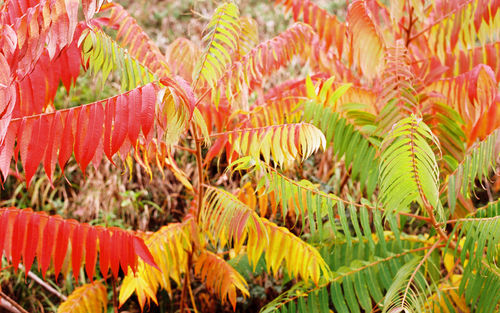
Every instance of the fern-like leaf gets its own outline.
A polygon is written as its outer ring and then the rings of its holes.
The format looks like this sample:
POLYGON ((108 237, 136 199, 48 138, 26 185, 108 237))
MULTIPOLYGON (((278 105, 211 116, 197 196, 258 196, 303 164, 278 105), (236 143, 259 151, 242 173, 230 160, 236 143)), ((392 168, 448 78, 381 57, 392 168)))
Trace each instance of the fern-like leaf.
POLYGON ((110 10, 108 18, 105 25, 117 29, 117 33, 116 37, 121 46, 125 48, 131 56, 147 67, 150 71, 160 78, 166 77, 171 72, 162 53, 158 47, 154 42, 138 24, 138 23, 119 3, 110 3, 103 6, 103 9, 110 10))
POLYGON ((376 156, 376 150, 374 146, 364 134, 354 128, 354 126, 336 112, 334 112, 330 106, 326 107, 322 104, 313 101, 305 104, 304 117, 304 121, 310 122, 321 130, 325 134, 327 143, 333 146, 333 151, 338 159, 344 158, 345 166, 348 167, 352 164, 352 169, 351 174, 353 179, 359 179, 362 189, 366 189, 368 195, 372 194, 376 186, 379 173, 378 167, 379 165, 379 160, 376 156))
POLYGON ((209 188, 206 193, 203 201, 204 205, 200 214, 200 227, 209 233, 214 244, 218 242, 223 246, 228 244, 232 244, 239 250, 247 237, 251 237, 261 243, 267 241, 267 232, 257 214, 233 195, 221 189, 215 188, 209 188))
POLYGON ((268 174, 262 178, 258 185, 266 188, 266 193, 274 199, 271 204, 273 213, 278 209, 274 206, 280 206, 283 219, 292 214, 298 218, 302 217, 303 225, 307 216, 311 232, 313 236, 318 232, 320 238, 323 238, 323 219, 326 215, 330 221, 334 223, 335 219, 333 208, 338 198, 333 195, 327 194, 318 190, 311 182, 306 180, 296 181, 292 180, 273 170, 269 170, 268 174))
POLYGON ((107 305, 108 301, 106 289, 102 283, 97 281, 90 284, 85 284, 75 289, 68 297, 58 308, 57 313, 89 313, 87 312, 103 313, 107 312, 107 305))
POLYGON ((348 7, 346 20, 347 22, 347 29, 351 37, 352 48, 351 52, 354 60, 361 70, 368 78, 372 78, 376 77, 383 67, 384 61, 384 55, 385 45, 383 39, 379 34, 375 25, 370 16, 364 0, 354 0, 348 7))
POLYGON ((292 12, 295 21, 299 21, 299 19, 302 15, 303 22, 311 26, 323 41, 327 50, 333 47, 336 49, 337 57, 341 58, 343 53, 346 28, 346 26, 333 15, 317 6, 314 2, 307 0, 276 0, 276 2, 284 5, 286 10, 292 12))
POLYGON ((210 188, 205 198, 203 210, 200 214, 200 219, 203 229, 209 230, 212 237, 216 239, 222 244, 226 244, 229 237, 233 242, 237 250, 239 250, 246 238, 246 248, 250 262, 255 266, 263 254, 266 261, 268 271, 276 274, 283 263, 289 274, 294 277, 298 277, 318 283, 321 277, 327 280, 331 277, 328 267, 317 250, 291 233, 288 229, 279 226, 259 216, 249 207, 234 196, 220 189, 210 188))
POLYGON ((125 274, 131 268, 135 271, 139 255, 146 263, 156 267, 155 261, 146 247, 142 239, 119 228, 106 228, 99 226, 91 226, 87 224, 81 224, 73 220, 65 220, 57 216, 49 216, 41 212, 33 212, 29 209, 21 210, 14 208, 1 208, 0 213, 0 224, 2 231, 0 235, 0 253, 5 255, 16 270, 22 259, 27 274, 37 256, 39 269, 44 277, 52 259, 54 266, 56 278, 61 271, 67 252, 71 253, 71 264, 75 280, 77 280, 84 260, 85 270, 88 277, 93 279, 97 262, 97 253, 99 250, 99 263, 102 276, 107 277, 110 267, 113 277, 117 277, 120 266, 125 274), (72 250, 68 252, 68 245, 71 241, 72 250))
POLYGON ((315 35, 312 29, 308 25, 301 23, 296 23, 285 31, 281 33, 277 36, 260 44, 254 48, 239 61, 229 68, 224 75, 221 80, 217 83, 217 87, 212 94, 212 100, 217 104, 219 103, 221 96, 225 96, 230 105, 234 102, 235 96, 247 88, 250 91, 263 83, 265 78, 290 62, 294 56, 302 56, 305 60, 312 40, 315 35))
POLYGON ((121 81, 121 90, 126 91, 146 84, 155 81, 155 77, 150 69, 150 64, 147 68, 136 59, 130 55, 128 51, 119 46, 115 41, 98 28, 92 30, 88 30, 82 34, 83 39, 81 44, 83 52, 83 62, 88 69, 95 74, 100 72, 102 73, 101 82, 103 86, 110 73, 119 70, 121 81))
MULTIPOLYGON (((459 219, 456 222, 454 232, 458 233, 457 234, 460 241, 463 237, 464 241, 461 245, 461 249, 460 256, 461 260, 467 260, 468 263, 466 267, 471 267, 477 269, 482 267, 482 262, 485 262, 492 266, 498 268, 500 240, 500 216, 496 215, 489 217, 474 217, 459 219)), ((500 203, 497 201, 488 205, 489 208, 494 210, 500 208, 500 203)))
POLYGON ((172 292, 172 286, 170 278, 180 286, 182 279, 182 274, 186 272, 187 266, 188 252, 191 251, 191 242, 196 236, 197 229, 193 228, 193 219, 188 219, 182 223, 173 223, 163 227, 152 235, 146 236, 145 243, 159 268, 155 268, 146 263, 139 260, 136 273, 130 272, 125 276, 120 289, 119 300, 121 306, 135 292, 137 295, 141 308, 151 299, 157 304, 156 293, 159 287, 163 287, 171 296, 172 292))
POLYGON ((240 32, 238 38, 238 59, 242 58, 245 55, 259 43, 258 25, 256 21, 250 17, 240 17, 239 21, 240 27, 240 32))
POLYGON ((439 184, 439 171, 435 156, 428 141, 439 147, 439 143, 428 127, 422 120, 413 116, 404 119, 397 123, 383 141, 380 168, 380 189, 382 202, 389 208, 399 211, 407 209, 412 201, 417 201, 426 208, 430 205, 435 211, 440 208, 438 188, 439 184))
POLYGON ((493 42, 499 40, 498 31, 498 22, 500 18, 500 14, 498 8, 498 1, 467 1, 461 0, 447 3, 443 5, 434 4, 426 26, 429 30, 428 39, 428 44, 430 49, 435 52, 440 59, 444 59, 446 52, 455 52, 461 47, 469 47, 479 42, 483 47, 488 41, 493 42))
MULTIPOLYGON (((470 71, 450 79, 443 79, 432 84, 426 88, 426 92, 435 92, 439 93, 445 97, 446 103, 459 113, 465 123, 464 130, 466 134, 468 147, 478 138, 483 139, 500 125, 500 118, 499 101, 497 98, 497 82, 494 73, 490 67, 481 64, 477 66, 470 71)), ((434 100, 442 103, 441 97, 434 100)))
POLYGON ((428 247, 421 247, 421 243, 415 246, 415 238, 408 238, 403 243, 405 251, 399 252, 395 240, 387 238, 382 242, 378 242, 375 251, 379 251, 382 246, 391 250, 390 255, 384 258, 370 254, 372 259, 366 262, 366 250, 362 248, 361 242, 357 243, 355 249, 347 249, 346 245, 336 240, 333 246, 323 246, 322 250, 332 271, 332 279, 317 286, 304 282, 299 282, 261 309, 260 313, 279 312, 297 312, 304 313, 308 312, 331 313, 333 308, 338 312, 368 312, 376 309, 374 303, 379 309, 385 293, 392 285, 396 272, 404 266, 415 255, 428 247))
POLYGON ((424 114, 423 119, 425 123, 429 126, 434 134, 438 137, 443 154, 443 159, 448 162, 447 166, 449 170, 453 170, 452 163, 463 158, 466 148, 466 136, 463 130, 465 127, 464 122, 460 115, 451 107, 443 103, 434 102, 431 104, 425 106, 423 110, 424 114))
POLYGON ((306 281, 311 281, 318 285, 321 279, 327 281, 331 279, 331 271, 316 248, 308 244, 293 234, 286 228, 277 225, 264 218, 260 218, 269 236, 269 245, 264 245, 255 237, 248 237, 247 248, 248 257, 252 264, 256 265, 263 252, 264 252, 264 257, 268 271, 277 274, 282 263, 290 276, 299 277, 306 281))
POLYGON ((238 7, 232 2, 222 4, 218 7, 205 29, 203 41, 205 42, 206 50, 203 55, 200 62, 197 67, 199 69, 193 73, 195 74, 193 81, 197 82, 200 76, 209 86, 213 87, 223 74, 227 66, 231 64, 232 60, 231 56, 233 52, 237 52, 239 32, 240 34, 239 13, 238 7))
POLYGON ((385 52, 385 64, 382 76, 382 83, 383 88, 378 96, 377 103, 377 107, 380 108, 392 99, 396 99, 399 108, 410 112, 414 112, 414 108, 417 107, 416 90, 414 89, 415 77, 410 66, 411 61, 409 55, 409 53, 402 40, 397 40, 394 45, 387 48, 385 52))
POLYGON ((388 290, 383 303, 383 313, 390 312, 424 312, 426 308, 426 299, 431 295, 433 291, 437 290, 435 284, 427 274, 424 268, 428 266, 437 266, 426 259, 428 265, 424 267, 422 265, 422 257, 416 257, 399 269, 390 288, 388 290))
POLYGON ((64 110, 21 118, 12 120, 8 127, 5 140, 0 146, 0 168, 5 180, 9 172, 9 166, 15 152, 20 151, 22 165, 25 170, 26 179, 28 184, 42 161, 48 177, 52 179, 56 163, 63 169, 73 153, 83 172, 91 161, 94 166, 98 166, 104 154, 111 162, 113 155, 119 152, 123 161, 138 143, 148 146, 154 138, 162 139, 163 136, 167 144, 174 142, 189 120, 194 104, 194 99, 188 88, 180 82, 162 80, 162 85, 167 87, 162 88, 157 84, 149 84, 126 93, 101 101, 64 110))
POLYGON ((221 299, 223 304, 229 299, 234 311, 236 307, 236 294, 238 289, 245 297, 249 296, 248 286, 244 278, 232 267, 223 259, 214 253, 207 251, 203 251, 197 259, 194 268, 195 274, 199 276, 205 283, 208 289, 213 291, 221 299))
POLYGON ((482 141, 470 149, 464 159, 452 173, 448 177, 448 184, 447 186, 448 192, 447 196, 448 204, 452 214, 455 209, 457 198, 460 194, 469 199, 471 191, 474 189, 476 179, 481 181, 489 176, 489 171, 495 168, 499 155, 497 148, 500 137, 500 130, 496 130, 482 141))
POLYGON ((242 156, 248 155, 257 160, 262 156, 268 165, 272 157, 274 164, 280 166, 288 165, 294 161, 299 160, 303 161, 315 152, 320 148, 325 149, 325 138, 323 134, 319 129, 312 125, 307 123, 300 123, 298 124, 291 124, 277 125, 258 128, 240 129, 218 134, 216 141, 207 155, 205 162, 209 162, 212 158, 220 153, 225 145, 229 161, 234 160, 233 155, 242 156))
POLYGON ((483 266, 477 267, 473 266, 469 266, 465 268, 460 285, 458 290, 459 294, 465 295, 465 301, 473 310, 473 312, 488 313, 497 312, 500 306, 500 275, 498 267, 490 266, 485 266, 483 263, 483 266))
POLYGON ((184 78, 186 81, 191 82, 193 73, 195 68, 195 62, 200 58, 201 52, 198 47, 198 46, 188 39, 184 38, 177 38, 168 46, 165 55, 166 61, 173 75, 178 75, 184 78))

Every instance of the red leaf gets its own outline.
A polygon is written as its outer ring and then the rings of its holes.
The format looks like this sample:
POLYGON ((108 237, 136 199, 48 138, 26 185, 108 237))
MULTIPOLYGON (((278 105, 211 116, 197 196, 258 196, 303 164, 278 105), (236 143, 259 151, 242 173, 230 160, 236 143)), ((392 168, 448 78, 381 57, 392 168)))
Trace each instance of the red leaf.
POLYGON ((127 134, 128 126, 128 112, 127 103, 124 95, 119 95, 116 99, 115 113, 114 120, 111 144, 111 154, 114 155, 120 148, 122 146, 127 134))
POLYGON ((134 250, 136 254, 137 255, 142 258, 144 262, 158 269, 159 269, 157 265, 154 260, 153 256, 152 255, 147 248, 143 240, 138 237, 134 236, 133 238, 134 250))
MULTIPOLYGON (((34 121, 32 127, 30 128, 31 134, 31 139, 27 148, 27 154, 25 158, 23 166, 25 171, 27 186, 29 187, 31 180, 37 169, 43 157, 47 143, 48 139, 47 135, 49 131, 49 120, 46 116, 42 116, 34 121)), ((28 128, 23 131, 27 132, 28 128)))
POLYGON ((153 125, 154 121, 155 112, 156 94, 153 84, 149 84, 144 86, 141 91, 142 95, 142 99, 141 114, 140 116, 142 131, 145 137, 147 138, 150 131, 153 125))
POLYGON ((39 257, 41 265, 41 270, 43 278, 45 279, 45 274, 48 269, 50 265, 50 261, 54 251, 54 244, 57 237, 58 231, 61 224, 59 219, 53 218, 49 218, 44 231, 43 238, 44 238, 42 247, 41 251, 41 255, 39 257))
POLYGON ((154 260, 142 240, 119 228, 111 228, 107 229, 99 226, 95 227, 85 224, 80 224, 74 220, 63 220, 58 216, 49 216, 42 212, 33 212, 29 209, 21 210, 14 208, 1 208, 0 213, 0 256, 5 255, 7 260, 11 261, 16 270, 21 258, 27 270, 30 269, 35 257, 38 256, 38 263, 44 277, 53 256, 55 274, 57 279, 67 254, 69 240, 71 240, 71 265, 75 279, 77 279, 82 265, 83 254, 85 254, 85 270, 88 276, 92 280, 94 275, 97 258, 97 246, 99 243, 101 272, 105 278, 110 267, 115 278, 117 277, 120 267, 126 274, 130 266, 135 272, 137 261, 137 256, 141 257, 148 263, 156 267, 154 260))
POLYGON ((99 261, 101 273, 104 278, 106 278, 108 274, 110 264, 111 240, 110 233, 103 229, 99 229, 99 244, 100 256, 99 261))
POLYGON ((227 142, 227 135, 223 135, 216 139, 216 140, 205 156, 204 165, 209 164, 213 158, 221 153, 223 149, 227 142))
POLYGON ((103 148, 105 154, 110 161, 114 164, 112 157, 113 156, 112 147, 111 134, 114 117, 114 113, 116 108, 116 104, 115 97, 106 102, 104 115, 105 114, 103 148))
POLYGON ((3 142, 0 146, 0 170, 5 181, 8 175, 11 161, 14 150, 15 138, 16 140, 18 129, 20 124, 19 121, 13 121, 9 126, 5 137, 3 142))
POLYGON ((97 259, 97 233, 94 227, 90 227, 87 234, 85 258, 85 266, 86 272, 88 277, 92 283, 95 270, 95 267, 97 259))
POLYGON ((25 277, 27 277, 28 272, 31 268, 35 257, 35 254, 39 239, 39 230, 40 216, 37 214, 31 214, 28 227, 27 226, 26 241, 25 247, 23 253, 23 261, 25 268, 25 277))
POLYGON ((1 258, 4 252, 4 246, 6 239, 6 234, 8 233, 7 229, 8 225, 8 221, 9 215, 8 211, 1 211, 0 214, 0 229, 3 231, 0 231, 0 258, 1 258))
POLYGON ((121 240, 120 259, 120 266, 122 269, 124 273, 124 275, 127 275, 128 271, 128 267, 133 261, 129 259, 130 254, 129 253, 130 242, 131 242, 130 234, 126 232, 122 232, 123 239, 121 240))
MULTIPOLYGON (((75 110, 70 110, 66 115, 64 126, 59 153, 58 160, 59 166, 63 169, 71 156, 73 149, 73 131, 72 127, 73 117, 75 113, 75 110)), ((61 117, 64 118, 64 115, 61 117)))
POLYGON ((54 268, 55 274, 56 280, 59 274, 62 267, 63 262, 65 258, 68 247, 68 243, 73 227, 73 225, 66 221, 62 221, 62 222, 59 226, 59 230, 58 232, 54 254, 54 268))
POLYGON ((79 118, 76 138, 77 142, 75 145, 75 158, 79 164, 82 171, 84 174, 86 168, 92 159, 95 153, 101 139, 103 128, 104 114, 102 106, 99 102, 98 104, 90 106, 80 111, 80 116, 85 115, 82 119, 79 118), (80 129, 85 134, 79 133, 80 129), (79 152, 77 156, 77 151, 79 152))
POLYGON ((61 140, 63 130, 60 112, 56 112, 52 119, 52 124, 51 124, 49 133, 47 134, 48 138, 48 143, 45 151, 44 162, 43 161, 45 171, 50 182, 52 183, 53 174, 55 169, 57 151, 58 151, 61 140))
POLYGON ((128 101, 129 114, 128 121, 129 119, 128 137, 131 144, 135 147, 139 135, 141 124, 133 121, 137 121, 137 117, 141 115, 141 103, 142 101, 140 92, 138 89, 134 89, 129 92, 127 101, 128 101))
POLYGON ((110 264, 112 273, 114 278, 118 277, 120 260, 119 256, 121 255, 120 251, 122 247, 122 242, 121 244, 122 236, 122 235, 120 231, 114 231, 112 236, 111 239, 111 245, 110 250, 112 254, 112 256, 110 260, 110 264))
POLYGON ((71 259, 73 274, 76 281, 78 281, 79 272, 81 265, 82 260, 83 252, 86 247, 85 243, 87 234, 88 228, 86 224, 79 224, 73 221, 70 222, 75 223, 75 226, 71 238, 71 247, 72 245, 71 259))
POLYGON ((15 271, 17 272, 18 266, 20 262, 22 251, 24 248, 27 222, 26 211, 21 211, 17 216, 14 222, 14 225, 12 233, 12 241, 11 250, 12 264, 15 271))

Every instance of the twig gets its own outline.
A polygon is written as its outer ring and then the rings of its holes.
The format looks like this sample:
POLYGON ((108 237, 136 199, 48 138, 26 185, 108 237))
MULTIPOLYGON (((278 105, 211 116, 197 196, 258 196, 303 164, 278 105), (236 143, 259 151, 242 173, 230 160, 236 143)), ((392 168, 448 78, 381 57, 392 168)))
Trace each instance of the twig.
POLYGON ((0 298, 0 311, 3 312, 2 309, 3 309, 9 312, 16 313, 20 313, 20 311, 18 310, 8 302, 7 301, 3 301, 1 297, 0 298))
POLYGON ((408 28, 405 28, 407 35, 405 46, 408 48, 409 45, 412 39, 411 36, 412 27, 413 27, 415 20, 413 20, 413 17, 414 7, 411 7, 410 12, 409 19, 409 23, 408 28))
POLYGON ((30 313, 23 308, 15 301, 8 296, 0 290, 0 298, 2 298, 6 300, 9 303, 18 311, 22 313, 30 313))
MULTIPOLYGON (((27 275, 37 283, 48 291, 55 295, 64 301, 68 299, 67 298, 66 296, 62 294, 54 288, 44 281, 34 273, 28 270, 27 275)), ((19 265, 19 269, 20 268, 26 271, 26 270, 23 265, 19 265)))
POLYGON ((437 25, 452 15, 456 13, 460 10, 466 5, 470 4, 472 0, 468 0, 470 1, 465 2, 459 7, 454 10, 449 12, 445 15, 439 18, 439 19, 428 26, 415 35, 410 38, 410 42, 411 41, 415 39, 431 29, 433 27, 437 25))
POLYGON ((351 172, 352 168, 352 163, 346 170, 343 177, 342 178, 340 183, 339 192, 341 194, 344 187, 347 182, 351 172))
POLYGON ((195 313, 198 313, 194 297, 193 292, 191 286, 191 284, 188 284, 188 289, 190 297, 192 303, 193 309, 195 313))

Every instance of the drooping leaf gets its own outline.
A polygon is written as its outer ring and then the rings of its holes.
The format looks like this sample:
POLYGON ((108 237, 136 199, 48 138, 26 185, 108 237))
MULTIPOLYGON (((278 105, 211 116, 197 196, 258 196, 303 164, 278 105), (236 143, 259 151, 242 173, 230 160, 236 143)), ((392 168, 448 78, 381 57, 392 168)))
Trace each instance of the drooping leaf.
POLYGON ((194 226, 192 218, 182 223, 173 223, 163 227, 159 230, 151 235, 146 235, 145 244, 147 248, 151 253, 158 268, 153 267, 139 259, 136 272, 130 272, 125 276, 120 289, 119 299, 120 305, 123 305, 131 295, 135 292, 138 298, 141 308, 144 308, 144 304, 151 299, 157 304, 156 294, 159 287, 163 288, 170 294, 172 294, 172 286, 171 279, 179 286, 182 280, 181 275, 187 271, 187 265, 188 253, 192 248, 191 240, 197 237, 197 230, 194 226))
MULTIPOLYGON (((71 243, 71 253, 70 258, 75 279, 77 279, 83 262, 85 263, 85 271, 89 278, 93 279, 95 271, 97 251, 101 259, 105 256, 114 264, 118 264, 125 274, 131 269, 135 271, 139 257, 152 266, 156 267, 154 259, 144 244, 143 240, 124 230, 114 227, 91 226, 87 224, 81 224, 73 220, 65 220, 58 216, 50 216, 42 212, 34 212, 29 209, 22 210, 12 207, 0 209, 0 224, 3 230, 0 239, 0 251, 13 265, 15 269, 22 260, 27 272, 31 267, 36 256, 38 265, 44 277, 51 259, 54 265, 56 278, 59 274, 63 262, 69 252, 69 243, 71 243), (122 253, 110 253, 117 245, 122 253), (105 236, 108 241, 102 241, 105 236)), ((101 273, 105 278, 108 274, 108 268, 101 263, 100 267, 101 273)), ((116 278, 118 273, 116 269, 112 274, 116 278)))
MULTIPOLYGON (((467 145, 471 146, 474 141, 478 138, 483 139, 500 125, 500 119, 499 100, 497 96, 497 84, 495 74, 489 66, 481 65, 475 67, 470 71, 452 78, 440 80, 426 87, 427 92, 437 92, 444 97, 446 104, 458 112, 465 123, 464 127, 464 131, 467 137, 467 145)), ((435 101, 442 102, 442 97, 436 97, 435 101)))
POLYGON ((250 208, 239 200, 233 195, 221 189, 215 188, 209 188, 206 193, 204 198, 202 211, 200 213, 200 227, 207 232, 214 244, 220 243, 221 247, 229 244, 234 245, 237 251, 240 249, 246 238, 253 237, 258 241, 263 243, 267 241, 267 233, 258 215, 250 208))
POLYGON ((255 266, 263 253, 266 262, 267 270, 272 273, 277 274, 280 267, 282 266, 287 269, 288 274, 294 277, 299 277, 306 281, 311 281, 318 284, 321 278, 327 281, 331 279, 331 271, 319 253, 318 250, 290 232, 287 228, 281 227, 264 218, 260 218, 269 237, 269 241, 268 245, 264 245, 256 236, 249 236, 247 244, 247 251, 250 262, 255 266))
POLYGON ((276 3, 279 3, 285 6, 286 10, 292 12, 294 20, 299 22, 299 19, 302 15, 303 22, 311 26, 314 30, 324 42, 326 51, 331 48, 329 47, 335 48, 338 58, 341 58, 343 54, 346 26, 333 15, 318 6, 314 2, 307 0, 303 1, 299 0, 276 0, 276 3))
POLYGON ((195 274, 200 277, 202 281, 206 284, 208 289, 213 291, 222 301, 223 305, 228 299, 235 311, 236 308, 236 301, 237 289, 243 294, 244 298, 249 296, 248 286, 244 278, 230 265, 223 259, 214 253, 207 251, 203 251, 197 258, 194 268, 195 274))
POLYGON ((272 157, 274 164, 281 167, 289 164, 296 160, 303 161, 315 152, 320 148, 325 149, 325 138, 322 132, 314 126, 308 123, 299 123, 297 124, 288 124, 238 130, 230 131, 218 134, 216 141, 207 155, 205 162, 209 162, 212 158, 220 153, 225 145, 228 160, 233 160, 233 154, 241 156, 247 155, 252 157, 257 160, 262 156, 268 165, 272 157))
POLYGON ((113 155, 119 153, 123 161, 130 151, 139 144, 147 146, 154 143, 154 139, 170 144, 175 141, 185 128, 193 110, 193 97, 187 88, 183 88, 177 85, 183 83, 172 80, 162 80, 161 84, 149 84, 120 95, 101 101, 73 108, 15 119, 9 124, 6 135, 7 139, 0 146, 1 163, 0 167, 5 180, 11 160, 19 150, 22 164, 26 170, 26 178, 28 185, 42 159, 47 174, 51 180, 56 160, 63 169, 73 153, 83 172, 91 161, 97 168, 104 154, 111 162, 113 155), (42 135, 53 133, 51 137, 42 135))
POLYGON ((96 282, 89 284, 85 284, 75 289, 64 302, 59 305, 57 313, 86 313, 88 312, 103 313, 107 312, 107 305, 108 301, 106 288, 104 286, 101 282, 96 281, 96 282))
POLYGON ((369 14, 367 9, 365 0, 354 0, 348 7, 346 20, 347 24, 347 29, 350 35, 352 57, 363 73, 369 78, 373 78, 377 76, 384 64, 384 56, 385 44, 369 14))

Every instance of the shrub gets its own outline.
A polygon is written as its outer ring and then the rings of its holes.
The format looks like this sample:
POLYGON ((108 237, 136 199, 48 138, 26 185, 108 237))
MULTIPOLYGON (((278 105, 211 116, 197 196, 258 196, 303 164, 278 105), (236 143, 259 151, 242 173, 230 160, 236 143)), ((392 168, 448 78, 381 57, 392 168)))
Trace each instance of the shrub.
POLYGON ((297 22, 272 39, 259 42, 256 21, 240 15, 236 3, 220 3, 204 29, 202 48, 185 38, 174 40, 164 55, 128 11, 118 4, 81 0, 85 21, 77 21, 79 0, 7 1, 2 4, 1 51, 0 170, 4 179, 12 173, 11 161, 29 185, 41 163, 50 182, 72 156, 84 174, 90 163, 97 169, 104 158, 113 163, 120 161, 131 170, 134 159, 151 175, 153 166, 168 168, 185 188, 187 199, 184 218, 153 233, 130 232, 114 227, 94 226, 16 207, 0 209, 0 252, 16 271, 20 263, 29 271, 35 259, 43 277, 52 263, 56 280, 67 258, 77 282, 84 267, 86 284, 77 289, 58 310, 106 311, 107 295, 103 281, 111 278, 114 292, 113 305, 117 312, 115 281, 121 281, 119 300, 121 306, 135 293, 141 308, 151 300, 158 304, 158 288, 165 289, 182 313, 201 304, 190 284, 197 281, 235 311, 239 294, 248 298, 252 293, 242 271, 245 261, 253 272, 260 263, 286 291, 262 308, 260 312, 401 311, 462 311, 495 312, 500 306, 499 244, 500 239, 498 191, 488 184, 498 164, 500 135, 498 28, 500 16, 498 1, 391 1, 387 7, 378 1, 353 0, 346 9, 345 22, 310 1, 277 1, 297 22), (56 110, 53 101, 60 81, 69 91, 81 70, 101 75, 102 84, 117 71, 122 93, 98 102, 56 110), (311 74, 274 84, 273 75, 297 58, 311 74), (197 171, 195 178, 187 177, 174 155, 192 153, 197 171), (483 204, 472 199, 484 185, 490 197, 483 204), (212 174, 222 166, 224 173, 212 174))

